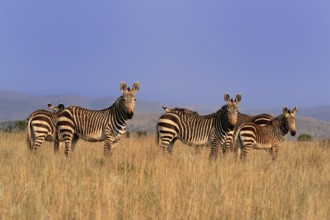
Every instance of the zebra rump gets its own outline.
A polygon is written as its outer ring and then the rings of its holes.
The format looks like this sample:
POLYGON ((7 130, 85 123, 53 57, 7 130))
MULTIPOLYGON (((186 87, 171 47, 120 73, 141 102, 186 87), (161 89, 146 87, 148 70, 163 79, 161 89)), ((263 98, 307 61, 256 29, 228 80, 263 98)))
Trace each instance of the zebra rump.
POLYGON ((29 150, 33 150, 37 151, 40 147, 42 144, 44 140, 49 141, 54 141, 55 139, 55 130, 57 118, 58 114, 66 108, 63 104, 60 104, 56 107, 49 103, 48 106, 52 111, 42 110, 37 110, 33 112, 28 116, 27 121, 27 145, 29 150))

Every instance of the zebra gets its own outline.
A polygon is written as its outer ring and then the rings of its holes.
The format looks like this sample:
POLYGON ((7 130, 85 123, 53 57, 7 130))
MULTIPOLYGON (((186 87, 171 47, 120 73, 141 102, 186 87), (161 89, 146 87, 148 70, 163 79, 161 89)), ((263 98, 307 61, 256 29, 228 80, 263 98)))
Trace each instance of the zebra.
POLYGON ((57 118, 58 114, 66 108, 63 104, 60 104, 56 107, 49 103, 48 106, 52 111, 42 110, 37 110, 33 112, 28 116, 27 121, 27 145, 29 150, 32 151, 32 150, 37 151, 40 147, 42 144, 44 140, 53 142, 55 139, 55 130, 57 118))
POLYGON ((56 134, 57 139, 54 145, 54 151, 57 152, 62 144, 65 143, 65 154, 67 158, 71 156, 71 150, 73 151, 78 140, 82 139, 89 142, 97 142, 104 141, 104 156, 111 156, 113 151, 118 143, 119 139, 125 134, 126 128, 126 123, 128 119, 132 119, 134 113, 136 98, 136 92, 140 89, 140 84, 137 80, 133 85, 132 89, 128 88, 125 82, 120 82, 120 90, 122 91, 122 95, 108 108, 101 110, 92 110, 86 109, 76 106, 71 106, 67 108, 59 114, 58 120, 56 128, 57 136, 56 134))
POLYGON ((298 111, 298 107, 296 105, 292 111, 286 107, 283 107, 282 114, 270 120, 269 123, 263 126, 259 126, 254 123, 248 122, 249 123, 244 123, 238 127, 235 135, 234 142, 238 142, 239 146, 236 150, 237 150, 237 158, 245 159, 251 148, 256 149, 266 149, 272 156, 273 161, 277 159, 280 146, 284 141, 284 137, 289 131, 292 136, 295 136, 296 132, 295 120, 295 116, 298 111))
POLYGON ((237 121, 235 130, 229 131, 225 144, 223 146, 223 152, 224 154, 229 150, 233 151, 235 148, 235 146, 233 146, 233 141, 235 134, 236 131, 237 133, 237 128, 238 128, 244 124, 249 123, 253 123, 256 125, 260 126, 264 126, 268 125, 273 118, 273 116, 269 114, 261 114, 253 116, 248 115, 240 112, 238 112, 238 119, 237 121))
POLYGON ((223 144, 229 131, 233 130, 237 122, 238 104, 241 100, 241 94, 236 95, 235 100, 230 98, 229 94, 225 94, 224 97, 226 104, 221 107, 217 112, 207 115, 200 115, 196 112, 188 109, 178 108, 169 109, 167 106, 163 106, 165 113, 160 116, 157 125, 157 134, 156 138, 159 146, 171 153, 174 144, 177 139, 180 139, 184 144, 198 146, 211 144, 210 158, 216 158, 218 153, 219 146, 223 144))

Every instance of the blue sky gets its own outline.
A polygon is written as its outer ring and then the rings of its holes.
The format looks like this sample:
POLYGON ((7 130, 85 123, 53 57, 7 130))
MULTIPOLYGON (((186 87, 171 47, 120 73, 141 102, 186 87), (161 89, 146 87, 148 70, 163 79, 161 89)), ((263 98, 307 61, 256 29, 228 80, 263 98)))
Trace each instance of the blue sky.
POLYGON ((305 108, 321 105, 330 105, 330 1, 244 0, 231 1, 227 0, 200 1, 176 0, 157 1, 153 0, 129 1, 109 1, 61 0, 55 1, 18 0, 0 2, 0 90, 8 90, 41 95, 71 94, 94 97, 120 96, 119 83, 125 80, 130 86, 138 79, 142 85, 138 95, 139 99, 159 102, 165 104, 175 103, 179 105, 202 104, 223 104, 223 95, 227 92, 234 96, 239 92, 242 94, 242 105, 248 108, 279 108, 296 105, 305 108))

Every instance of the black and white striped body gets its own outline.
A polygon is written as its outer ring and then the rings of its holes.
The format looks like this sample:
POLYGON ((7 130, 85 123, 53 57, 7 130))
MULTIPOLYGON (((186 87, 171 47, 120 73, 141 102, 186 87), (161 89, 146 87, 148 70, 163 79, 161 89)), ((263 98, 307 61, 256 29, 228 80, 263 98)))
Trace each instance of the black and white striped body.
POLYGON ((215 113, 202 116, 197 113, 190 110, 177 108, 173 109, 165 109, 165 113, 160 117, 157 126, 158 143, 160 140, 160 146, 168 150, 166 151, 171 152, 173 147, 174 142, 178 139, 184 143, 190 145, 195 145, 195 146, 211 144, 211 150, 210 157, 216 157, 217 155, 218 149, 224 142, 229 131, 234 129, 237 119, 237 114, 238 110, 237 103, 241 100, 241 96, 237 95, 234 102, 226 93, 225 97, 226 105, 222 106, 222 108, 215 113))
POLYGON ((55 139, 55 128, 58 115, 58 113, 62 111, 65 105, 61 104, 57 107, 53 106, 50 104, 48 104, 48 107, 53 110, 53 112, 45 110, 37 110, 30 114, 28 118, 27 119, 27 141, 28 149, 31 150, 37 151, 45 140, 48 141, 54 141, 55 139))
POLYGON ((238 118, 235 130, 233 130, 229 132, 225 143, 224 146, 223 152, 225 153, 229 150, 232 151, 236 148, 233 145, 235 134, 239 128, 243 125, 247 123, 251 123, 260 126, 265 126, 270 124, 270 122, 273 118, 271 115, 267 114, 261 114, 253 116, 252 116, 238 112, 238 118))
POLYGON ((119 97, 111 107, 103 110, 90 110, 75 106, 71 106, 67 108, 59 115, 57 125, 57 135, 58 141, 55 143, 54 150, 57 151, 59 147, 58 145, 63 142, 65 143, 65 153, 67 157, 71 155, 71 149, 74 149, 77 142, 80 139, 90 142, 95 142, 104 141, 104 155, 106 156, 111 155, 119 140, 124 134, 126 130, 126 122, 133 117, 135 105, 135 94, 139 88, 139 82, 134 83, 132 91, 128 88, 125 83, 122 83, 120 87, 123 93, 123 95, 119 97))
POLYGON ((296 133, 295 120, 295 114, 298 110, 297 106, 291 111, 285 107, 282 114, 270 120, 269 124, 263 126, 259 126, 254 123, 245 123, 239 127, 234 139, 238 141, 239 147, 237 150, 237 154, 242 160, 246 157, 251 148, 256 149, 267 149, 272 154, 272 158, 274 161, 277 157, 280 146, 284 141, 284 137, 289 131, 293 137, 296 133))

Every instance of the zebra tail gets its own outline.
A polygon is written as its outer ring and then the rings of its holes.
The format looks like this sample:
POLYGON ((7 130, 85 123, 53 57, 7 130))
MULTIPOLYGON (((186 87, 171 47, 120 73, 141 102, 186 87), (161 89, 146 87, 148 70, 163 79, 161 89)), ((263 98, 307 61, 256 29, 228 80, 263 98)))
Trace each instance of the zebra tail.
POLYGON ((156 129, 155 142, 158 147, 159 145, 159 133, 158 128, 158 124, 157 122, 156 129))
POLYGON ((237 129, 236 130, 234 134, 232 142, 230 148, 234 150, 234 151, 238 150, 235 148, 237 148, 236 146, 237 144, 238 136, 240 132, 241 129, 239 128, 237 129))
POLYGON ((60 146, 58 135, 58 130, 57 121, 55 125, 54 138, 54 153, 57 153, 62 150, 60 148, 59 144, 60 146))
POLYGON ((26 140, 28 149, 31 151, 32 149, 32 141, 31 126, 31 118, 28 118, 27 121, 28 121, 27 126, 27 135, 26 140))

